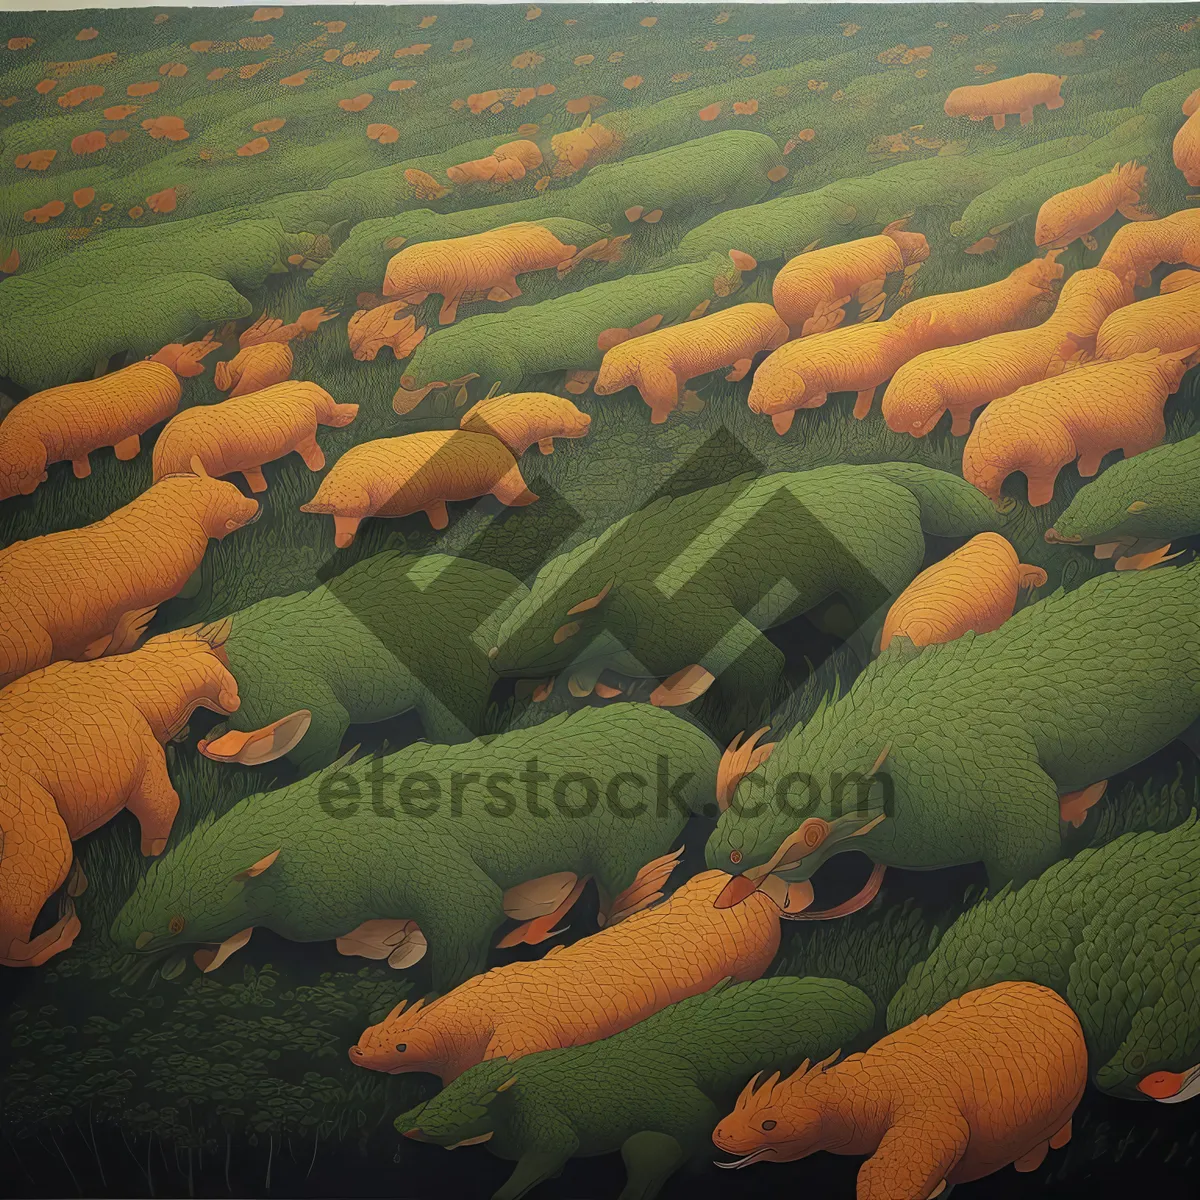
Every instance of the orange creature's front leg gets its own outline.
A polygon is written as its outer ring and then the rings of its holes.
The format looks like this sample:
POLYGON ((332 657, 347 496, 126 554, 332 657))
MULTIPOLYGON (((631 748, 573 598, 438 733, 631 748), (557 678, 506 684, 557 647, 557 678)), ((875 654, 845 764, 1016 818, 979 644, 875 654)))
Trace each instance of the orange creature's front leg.
POLYGON ((970 1128, 965 1119, 955 1111, 928 1110, 903 1116, 884 1134, 875 1153, 861 1166, 857 1180, 857 1200, 926 1200, 941 1193, 944 1183, 967 1149, 970 1138, 970 1128))
POLYGON ((241 472, 252 493, 259 493, 265 491, 268 485, 264 476, 261 465, 244 468, 241 472))
POLYGON ((132 786, 125 807, 138 819, 141 829, 141 852, 146 856, 160 855, 165 849, 180 802, 167 772, 165 755, 162 748, 147 729, 140 739, 143 743, 140 748, 141 774, 132 786))
POLYGON ((651 424, 663 424, 678 405, 680 382, 674 371, 664 363, 642 362, 638 364, 638 377, 636 385, 645 402, 651 409, 651 424))
POLYGON ((994 128, 997 131, 1005 128, 1006 118, 1005 114, 994 114, 992 117, 994 128))
POLYGON ((324 468, 326 460, 323 452, 318 444, 315 433, 296 446, 296 450, 310 471, 317 472, 324 468))

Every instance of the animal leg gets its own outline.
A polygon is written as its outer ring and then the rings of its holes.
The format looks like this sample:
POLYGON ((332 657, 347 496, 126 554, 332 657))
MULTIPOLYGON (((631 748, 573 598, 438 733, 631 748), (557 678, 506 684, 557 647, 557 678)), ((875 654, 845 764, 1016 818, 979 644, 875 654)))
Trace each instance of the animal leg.
POLYGON ((874 399, 875 387, 857 392, 853 414, 856 418, 862 420, 869 414, 874 399))
POLYGON ((1033 112, 1032 108, 1029 108, 1021 111, 1019 115, 1019 122, 1022 127, 1031 124, 1033 120, 1033 112))
POLYGON ((448 513, 445 500, 436 500, 425 506, 424 510, 432 527, 437 530, 445 529, 448 524, 448 513))
POLYGON ((663 424, 679 402, 680 381, 672 370, 665 365, 642 363, 638 389, 646 404, 651 408, 651 424, 663 424))
POLYGON ((78 458, 72 460, 72 466, 74 474, 77 479, 82 479, 88 477, 91 472, 89 457, 86 454, 78 458))
POLYGON ((267 490, 267 484, 260 465, 245 468, 241 472, 248 486, 253 493, 259 493, 267 490))
MULTIPOLYGON (((432 958, 432 988, 440 994, 447 992, 462 982, 486 969, 488 953, 496 930, 504 920, 502 891, 494 882, 471 864, 467 864, 462 871, 450 873, 431 883, 421 898, 420 910, 414 916, 426 938, 432 958)), ((396 815, 400 819, 406 819, 403 798, 396 815)))
POLYGON ((1040 1166, 1047 1156, 1049 1145, 1048 1141, 1042 1141, 1013 1162, 1014 1168, 1017 1172, 1032 1172, 1040 1166))
POLYGON ((121 654, 131 650, 157 612, 157 605, 126 611, 118 620, 106 652, 113 654, 121 654))
POLYGON ((795 414, 795 410, 788 410, 784 412, 773 414, 771 418, 772 424, 777 434, 781 436, 787 433, 790 429, 794 419, 795 414))
POLYGON ((345 548, 351 545, 362 519, 363 518, 334 514, 335 536, 335 545, 339 548, 345 548))
POLYGON ((1045 101, 1045 106, 1047 110, 1054 110, 1060 107, 1065 103, 1065 99, 1059 95, 1045 101))
POLYGON ((885 1132, 875 1153, 860 1168, 857 1181, 857 1200, 921 1200, 934 1194, 965 1153, 970 1139, 970 1128, 961 1114, 953 1110, 927 1109, 903 1116, 885 1132))
POLYGON ((573 394, 585 394, 598 375, 598 371, 582 370, 570 370, 566 372, 565 386, 567 391, 573 394))
POLYGON ((738 382, 745 378, 751 367, 753 362, 752 356, 738 359, 734 362, 732 370, 726 376, 726 380, 732 382, 738 382))
POLYGON ((326 460, 324 454, 318 444, 314 435, 297 446, 296 450, 309 470, 315 472, 323 470, 326 460))
POLYGON ((627 1172, 626 1183, 617 1200, 654 1200, 667 1180, 685 1160, 685 1151, 675 1137, 659 1131, 644 1130, 629 1136, 622 1145, 621 1153, 627 1172))
POLYGON ((500 939, 497 943, 498 948, 508 948, 521 944, 536 945, 566 931, 566 926, 558 928, 558 922, 566 917, 580 897, 588 880, 587 875, 577 878, 571 890, 558 906, 551 912, 526 921, 500 939))
POLYGON ((51 795, 39 786, 31 783, 21 790, 14 822, 5 814, 5 825, 0 831, 0 893, 5 899, 0 911, 0 966, 38 966, 71 944, 81 927, 73 909, 49 929, 31 940, 29 935, 40 910, 67 877, 73 857, 70 836, 51 795))
POLYGON ((1049 1140, 1049 1147, 1052 1149, 1059 1149, 1065 1145, 1070 1141, 1072 1134, 1072 1120, 1069 1119, 1060 1130, 1057 1131, 1049 1140))
POLYGON ((439 323, 445 325, 453 323, 456 318, 458 304, 461 297, 461 293, 443 297, 443 302, 439 311, 439 323))
POLYGON ((960 412, 952 412, 952 419, 951 432, 953 436, 968 436, 971 429, 971 414, 967 412, 958 411, 960 412))
POLYGON ((578 1146, 578 1140, 569 1129, 551 1131, 553 1149, 543 1127, 538 1126, 538 1150, 529 1152, 521 1156, 508 1180, 492 1195, 492 1200, 518 1200, 538 1185, 559 1175, 578 1146))
POLYGON ((1005 114, 997 114, 992 117, 994 128, 997 131, 1005 128, 1006 118, 1005 114))
POLYGON ((1053 467, 1042 470, 1031 468, 1026 470, 1028 503, 1032 506, 1039 507, 1048 504, 1053 498, 1054 486, 1058 471, 1058 467, 1053 467))
POLYGON ((141 739, 141 774, 132 787, 125 807, 138 819, 141 829, 141 852, 147 856, 160 855, 165 848, 180 802, 168 775, 165 754, 148 730, 141 739))
POLYGON ((521 506, 529 504, 537 500, 538 496, 528 489, 516 463, 500 479, 491 490, 492 494, 505 505, 514 506, 521 506))
POLYGON ((554 449, 552 437, 547 437, 538 440, 538 445, 540 452, 544 455, 548 455, 552 454, 554 449))
POLYGON ((1102 780, 1084 789, 1059 795, 1060 819, 1076 828, 1081 827, 1089 810, 1100 800, 1107 788, 1107 780, 1102 780))
POLYGON ((127 461, 137 456, 140 451, 140 436, 132 435, 116 443, 113 447, 115 456, 118 460, 127 461))

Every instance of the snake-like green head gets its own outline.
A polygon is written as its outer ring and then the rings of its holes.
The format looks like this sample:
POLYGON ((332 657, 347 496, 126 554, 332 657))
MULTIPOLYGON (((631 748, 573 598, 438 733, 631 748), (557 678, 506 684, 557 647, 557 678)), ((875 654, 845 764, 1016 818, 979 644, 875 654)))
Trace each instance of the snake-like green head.
POLYGON ((495 1131, 495 1106, 505 1091, 516 1082, 516 1070, 504 1056, 487 1060, 471 1068, 452 1082, 433 1098, 398 1116, 394 1122, 396 1130, 407 1137, 452 1149, 489 1140, 495 1131))

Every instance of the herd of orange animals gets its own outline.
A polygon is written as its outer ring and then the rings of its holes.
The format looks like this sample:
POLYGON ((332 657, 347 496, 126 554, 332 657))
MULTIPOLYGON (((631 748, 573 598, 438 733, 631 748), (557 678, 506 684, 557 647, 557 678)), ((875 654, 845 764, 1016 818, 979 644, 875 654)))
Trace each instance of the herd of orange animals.
MULTIPOLYGON (((0 931, 0 964, 36 965, 71 943, 79 928, 72 912, 36 938, 28 937, 42 897, 68 879, 71 843, 127 806, 141 821, 143 852, 161 854, 179 804, 161 750, 200 705, 229 714, 239 703, 222 648, 229 623, 176 631, 135 646, 158 605, 183 590, 209 544, 256 519, 260 505, 218 477, 239 472, 254 493, 266 489, 262 466, 295 450, 313 472, 324 468, 317 427, 348 425, 358 413, 314 383, 292 380, 292 340, 309 336, 334 315, 316 308, 289 325, 265 315, 241 335, 239 353, 214 372, 227 401, 178 413, 182 380, 201 373, 214 336, 171 346, 116 373, 29 396, 0 426, 0 499, 32 492, 60 460, 85 479, 91 452, 111 445, 120 460, 139 454, 141 435, 167 420, 153 448, 154 484, 133 502, 93 525, 16 543, 0 553, 0 585, 13 600, 0 639, 0 743, 15 766, 0 796, 7 894, 0 931), (67 728, 89 745, 68 759, 55 751, 67 728)), ((687 381, 720 368, 741 380, 763 351, 748 403, 786 434, 798 410, 822 406, 831 392, 856 392, 855 417, 867 418, 878 386, 890 381, 881 406, 889 427, 922 438, 949 411, 955 435, 966 435, 963 474, 999 505, 1006 477, 1024 471, 1032 505, 1049 503, 1058 471, 1072 461, 1089 476, 1112 449, 1134 455, 1164 440, 1163 406, 1199 355, 1200 272, 1176 270, 1150 299, 1134 300, 1161 263, 1200 268, 1200 209, 1157 220, 1141 206, 1145 170, 1119 163, 1111 173, 1045 202, 1035 240, 1046 251, 995 284, 909 302, 883 321, 886 278, 901 274, 903 298, 930 249, 923 236, 895 221, 876 236, 799 255, 776 275, 772 304, 739 304, 668 329, 653 328, 608 349, 594 387, 599 396, 636 386, 659 424, 678 408, 687 381), (1127 218, 1096 266, 1063 281, 1059 252, 1118 213, 1127 218)), ((1070 1008, 1035 984, 1006 984, 968 995, 858 1055, 748 1088, 713 1135, 720 1148, 781 1161, 831 1146, 872 1157, 859 1181, 870 1196, 932 1195, 906 1159, 883 1152, 896 1127, 956 1132, 954 1179, 975 1178, 1010 1162, 1025 1170, 1066 1140, 1087 1072, 1082 1037, 1070 1008), (994 1112, 985 1091, 970 1096, 950 1083, 964 1065, 1037 1079, 1026 1112, 994 1112)), ((478 1061, 599 1039, 725 977, 757 978, 772 961, 789 898, 763 890, 733 909, 712 905, 727 877, 712 871, 694 878, 664 903, 542 959, 490 970, 429 1005, 401 1006, 363 1034, 350 1057, 378 1071, 430 1070, 448 1081, 478 1061)), ((508 505, 533 502, 516 460, 535 442, 548 455, 555 439, 585 437, 590 418, 568 400, 544 392, 488 397, 467 411, 459 429, 364 442, 339 457, 304 510, 334 515, 336 545, 349 545, 362 519, 424 511, 436 529, 448 524, 447 502, 491 493, 508 505)), ((517 275, 559 266, 576 252, 534 224, 402 249, 387 266, 382 309, 356 313, 349 330, 355 358, 371 358, 385 344, 401 359, 424 335, 403 309, 440 294, 445 324, 465 297, 504 302, 521 295, 517 275)), ((919 576, 889 612, 883 635, 926 644, 996 627, 1013 611, 1019 589, 1045 583, 1044 571, 1021 564, 1005 539, 984 533, 919 576)), ((1005 116, 1061 106, 1061 76, 1037 75, 954 91, 945 111, 1004 126, 1005 116)), ((467 179, 493 179, 535 165, 520 141, 453 169, 467 179)), ((1175 162, 1197 184, 1197 92, 1185 103, 1175 162)))

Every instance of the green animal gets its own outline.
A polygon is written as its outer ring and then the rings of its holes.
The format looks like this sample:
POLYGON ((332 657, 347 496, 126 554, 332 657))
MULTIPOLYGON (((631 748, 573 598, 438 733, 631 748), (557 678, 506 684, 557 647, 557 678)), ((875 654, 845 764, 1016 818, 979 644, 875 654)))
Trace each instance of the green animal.
POLYGON ((1161 551, 1172 542, 1200 532, 1200 433, 1180 442, 1166 444, 1116 463, 1082 488, 1045 536, 1047 542, 1096 546, 1096 556, 1114 559, 1161 551))
POLYGON ((807 880, 834 854, 859 849, 880 866, 929 869, 982 861, 993 886, 1029 880, 1061 854, 1060 815, 1079 823, 1109 776, 1135 765, 1186 732, 1200 714, 1200 571, 1199 565, 1144 572, 1108 573, 1023 609, 996 631, 918 650, 906 639, 890 647, 862 673, 844 697, 823 704, 808 724, 786 735, 762 765, 762 749, 732 748, 722 771, 733 782, 722 798, 728 805, 706 850, 709 867, 736 873, 726 898, 735 904, 774 871, 791 883, 807 880), (737 784, 743 766, 758 766, 737 784))
MULTIPOLYGON (((407 365, 393 405, 401 412, 410 411, 429 391, 481 378, 485 385, 498 384, 500 392, 517 391, 525 379, 547 371, 597 372, 606 347, 640 331, 637 326, 659 327, 682 322, 699 308, 706 309, 714 300, 731 295, 740 286, 741 272, 726 254, 713 254, 697 262, 603 282, 535 304, 475 316, 431 333, 417 348, 407 365)), ((586 390, 587 382, 567 380, 568 391, 586 390)))
POLYGON ((915 464, 893 463, 825 468, 738 479, 672 499, 661 499, 609 527, 603 534, 550 561, 540 571, 531 589, 501 625, 492 664, 502 676, 547 677, 569 670, 574 695, 589 694, 605 669, 620 675, 666 679, 651 696, 654 704, 683 704, 699 695, 717 678, 735 724, 739 706, 759 706, 768 696, 784 665, 783 656, 762 631, 823 605, 818 618, 826 627, 854 637, 864 652, 885 607, 921 570, 926 534, 959 538, 996 528, 997 515, 980 493, 959 477, 915 464))
POLYGON ((528 1055, 512 1065, 502 1056, 468 1069, 432 1099, 397 1118, 394 1126, 407 1136, 449 1148, 486 1140, 492 1153, 517 1163, 514 1171, 492 1200, 517 1200, 540 1183, 557 1175, 571 1157, 621 1152, 628 1176, 619 1200, 654 1200, 666 1180, 688 1160, 711 1156, 711 1131, 755 1072, 789 1071, 807 1057, 821 1059, 862 1040, 874 1022, 874 1006, 859 989, 835 979, 777 977, 731 985, 725 980, 707 992, 676 1003, 623 1032, 594 1043, 528 1055))
POLYGON ((602 923, 612 924, 658 898, 677 856, 667 854, 692 813, 699 812, 713 797, 718 751, 707 735, 687 721, 648 706, 630 704, 587 709, 528 728, 453 746, 418 743, 390 756, 340 761, 290 786, 245 799, 220 818, 201 823, 151 866, 113 924, 113 937, 124 949, 154 953, 183 944, 220 943, 218 951, 201 950, 200 964, 213 970, 260 925, 294 941, 338 940, 339 949, 407 967, 430 948, 434 988, 441 993, 484 969, 494 933, 507 916, 526 922, 500 944, 534 943, 550 938, 591 877, 599 888, 602 923))
POLYGON ((976 905, 953 924, 925 963, 915 966, 888 1008, 888 1028, 898 1029, 972 989, 1010 980, 1032 981, 1057 991, 1077 1013, 1086 1037, 1093 1081, 1102 1090, 1127 1098, 1180 1102, 1200 1094, 1200 824, 1195 815, 1169 832, 1132 833, 1053 865, 1040 878, 976 905))
POLYGON ((416 708, 428 738, 448 742, 464 741, 481 733, 493 682, 487 654, 501 618, 527 590, 507 572, 464 559, 439 554, 411 555, 388 550, 361 561, 313 591, 263 600, 235 614, 224 652, 239 686, 240 708, 199 746, 211 758, 254 765, 287 755, 300 771, 313 771, 336 758, 349 725, 383 720, 416 708))

